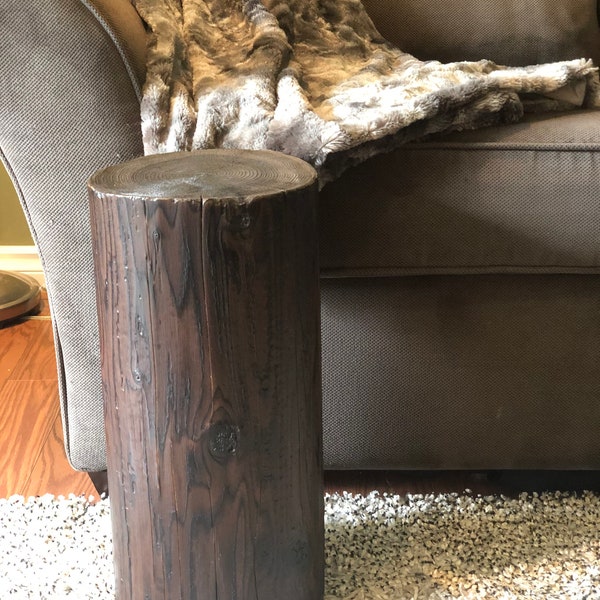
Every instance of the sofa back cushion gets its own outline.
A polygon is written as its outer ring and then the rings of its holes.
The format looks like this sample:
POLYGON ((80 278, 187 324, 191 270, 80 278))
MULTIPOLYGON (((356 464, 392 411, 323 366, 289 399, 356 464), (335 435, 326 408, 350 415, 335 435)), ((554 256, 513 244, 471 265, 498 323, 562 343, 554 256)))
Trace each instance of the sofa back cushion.
POLYGON ((594 59, 600 65, 600 27, 598 23, 598 0, 364 0, 367 11, 384 37, 406 51, 423 60, 437 60, 449 62, 487 58, 500 64, 516 66, 585 57, 594 59))

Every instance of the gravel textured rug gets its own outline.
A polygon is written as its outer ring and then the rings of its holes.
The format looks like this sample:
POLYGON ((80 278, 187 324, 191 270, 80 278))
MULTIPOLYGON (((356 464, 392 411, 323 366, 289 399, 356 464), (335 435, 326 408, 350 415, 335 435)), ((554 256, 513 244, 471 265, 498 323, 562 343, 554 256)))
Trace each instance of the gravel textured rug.
MULTIPOLYGON (((449 495, 400 497, 374 494, 366 496, 326 495, 326 600, 382 600, 466 598, 600 599, 600 497, 590 493, 571 495, 562 493, 523 495, 516 499, 494 496, 449 495)), ((108 500, 91 505, 84 497, 56 498, 49 496, 26 500, 16 496, 0 502, 0 599, 113 598, 110 517, 108 500)))

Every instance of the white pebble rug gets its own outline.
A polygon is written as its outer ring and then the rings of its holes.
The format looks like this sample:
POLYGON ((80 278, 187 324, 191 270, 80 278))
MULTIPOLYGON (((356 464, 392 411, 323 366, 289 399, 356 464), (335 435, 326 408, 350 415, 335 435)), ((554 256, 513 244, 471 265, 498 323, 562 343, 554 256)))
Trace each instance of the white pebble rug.
MULTIPOLYGON (((586 492, 578 495, 561 493, 522 495, 515 499, 498 496, 481 497, 463 494, 391 496, 373 493, 365 497, 346 494, 325 495, 326 556, 326 581, 325 600, 409 600, 458 598, 473 599, 600 599, 600 496, 586 492)), ((84 497, 55 498, 51 496, 27 499, 16 496, 0 501, 0 599, 113 599, 110 513, 108 499, 91 505, 84 497)))

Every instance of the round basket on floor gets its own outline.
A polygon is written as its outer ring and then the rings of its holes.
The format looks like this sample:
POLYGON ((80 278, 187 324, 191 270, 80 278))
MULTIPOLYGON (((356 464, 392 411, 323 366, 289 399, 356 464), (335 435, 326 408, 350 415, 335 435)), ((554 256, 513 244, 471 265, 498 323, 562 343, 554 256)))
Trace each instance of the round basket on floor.
POLYGON ((32 311, 39 305, 41 297, 41 290, 40 286, 36 280, 30 276, 19 273, 12 273, 4 271, 0 271, 0 323, 6 321, 11 320, 28 313, 32 311))

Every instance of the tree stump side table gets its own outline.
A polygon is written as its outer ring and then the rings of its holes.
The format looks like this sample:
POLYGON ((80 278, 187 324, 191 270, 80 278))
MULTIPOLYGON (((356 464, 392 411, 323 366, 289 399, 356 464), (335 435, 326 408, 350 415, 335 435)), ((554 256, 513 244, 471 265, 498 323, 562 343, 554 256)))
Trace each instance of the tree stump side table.
POLYGON ((100 171, 89 182, 104 386, 108 471, 118 600, 321 600, 323 593, 323 510, 319 304, 316 171, 301 160, 273 152, 261 151, 211 150, 144 157, 100 171))

